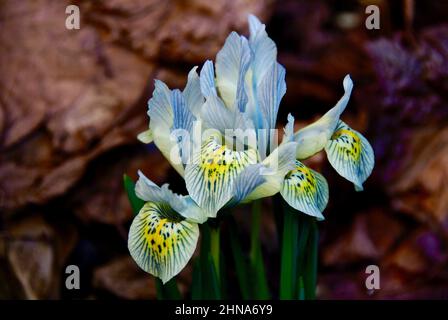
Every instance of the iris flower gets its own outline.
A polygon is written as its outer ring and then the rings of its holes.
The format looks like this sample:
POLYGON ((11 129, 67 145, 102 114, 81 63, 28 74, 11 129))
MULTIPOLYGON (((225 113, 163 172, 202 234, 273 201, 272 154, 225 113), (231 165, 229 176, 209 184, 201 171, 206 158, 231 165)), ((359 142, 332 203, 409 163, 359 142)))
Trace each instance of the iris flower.
POLYGON ((264 25, 255 16, 249 15, 250 39, 233 32, 228 36, 223 47, 217 54, 215 65, 210 61, 206 61, 198 75, 196 66, 189 72, 187 84, 184 90, 170 90, 163 82, 156 80, 152 98, 148 101, 149 129, 137 137, 144 143, 154 143, 185 181, 188 196, 177 195, 170 191, 167 184, 159 187, 139 172, 140 177, 136 185, 136 195, 147 202, 131 224, 128 246, 133 258, 142 269, 158 277, 165 283, 182 270, 193 254, 199 237, 198 225, 210 218, 215 218, 221 209, 280 193, 288 204, 295 209, 320 220, 324 219, 322 212, 327 205, 329 194, 327 182, 321 174, 305 166, 301 161, 325 149, 329 162, 339 174, 353 183, 356 190, 362 190, 362 185, 373 169, 374 159, 372 148, 364 137, 341 121, 340 117, 349 100, 353 85, 351 78, 347 75, 343 82, 344 94, 337 104, 316 122, 294 133, 294 118, 289 114, 281 143, 277 147, 276 123, 280 102, 286 91, 285 70, 277 61, 277 51, 275 43, 268 37, 264 25))

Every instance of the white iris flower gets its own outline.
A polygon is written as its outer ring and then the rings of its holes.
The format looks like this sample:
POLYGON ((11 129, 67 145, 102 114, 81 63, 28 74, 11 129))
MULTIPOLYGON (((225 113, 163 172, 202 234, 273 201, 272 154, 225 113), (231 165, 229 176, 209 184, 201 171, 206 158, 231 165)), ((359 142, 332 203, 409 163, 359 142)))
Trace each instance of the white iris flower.
POLYGON ((280 102, 286 91, 285 70, 277 61, 277 51, 275 43, 267 35, 264 24, 251 14, 249 18, 250 35, 249 39, 232 32, 217 55, 215 65, 210 61, 205 62, 198 76, 195 66, 189 73, 185 90, 170 90, 163 82, 156 80, 153 95, 148 103, 149 129, 138 136, 141 141, 147 143, 153 142, 184 179, 189 196, 180 196, 172 193, 166 184, 160 188, 141 174, 136 186, 136 195, 147 202, 132 223, 129 236, 129 249, 133 258, 141 268, 166 282, 182 270, 194 252, 199 235, 198 224, 215 217, 222 208, 280 193, 288 204, 297 210, 322 220, 322 213, 327 204, 329 195, 327 182, 322 175, 307 167, 301 161, 325 149, 330 163, 340 175, 352 182, 357 190, 362 190, 362 185, 371 173, 374 163, 373 150, 366 139, 339 119, 347 104, 353 87, 351 78, 347 75, 343 82, 344 94, 337 104, 316 122, 294 133, 294 118, 289 114, 282 142, 277 147, 276 123, 280 102))

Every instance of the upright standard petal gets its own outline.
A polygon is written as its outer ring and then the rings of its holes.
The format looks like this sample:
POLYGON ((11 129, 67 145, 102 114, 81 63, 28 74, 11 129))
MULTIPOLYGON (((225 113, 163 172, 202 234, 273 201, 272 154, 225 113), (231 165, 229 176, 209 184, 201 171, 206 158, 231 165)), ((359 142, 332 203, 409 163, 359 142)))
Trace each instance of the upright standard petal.
POLYGON ((353 86, 353 83, 349 75, 344 78, 343 85, 345 92, 343 96, 336 105, 317 121, 296 132, 294 139, 298 144, 297 153, 296 155, 298 159, 305 159, 315 154, 323 149, 332 135, 338 123, 340 116, 345 109, 350 97, 353 86))
POLYGON ((216 82, 218 91, 226 106, 232 109, 238 108, 241 112, 245 111, 247 101, 247 97, 244 80, 251 61, 251 54, 247 39, 239 35, 235 32, 232 32, 227 38, 223 47, 218 53, 216 59, 216 82))
POLYGON ((263 118, 266 123, 265 128, 274 128, 276 123, 279 107, 281 100, 286 92, 285 69, 279 63, 274 63, 263 78, 257 91, 257 97, 260 104, 260 109, 263 115, 263 118))
POLYGON ((155 83, 155 87, 152 98, 148 102, 148 114, 150 118, 150 131, 155 144, 164 156, 172 165, 180 175, 184 175, 184 169, 181 161, 172 161, 172 153, 179 155, 179 149, 178 151, 177 141, 173 141, 170 136, 174 120, 174 117, 172 103, 172 92, 162 81, 156 80, 155 83))
POLYGON ((188 221, 176 213, 167 205, 163 203, 147 202, 133 221, 130 228, 128 240, 128 248, 131 255, 140 268, 149 273, 160 278, 164 284, 180 272, 186 265, 192 256, 196 247, 199 236, 199 229, 197 224, 188 221))
POLYGON ((193 161, 186 166, 185 176, 186 186, 191 198, 202 208, 206 211, 209 217, 216 217, 217 212, 233 198, 234 194, 234 184, 238 175, 248 166, 257 162, 257 155, 255 150, 238 151, 234 151, 219 143, 212 138, 204 142, 199 151, 195 152, 193 157, 193 161))
POLYGON ((299 161, 296 161, 296 168, 288 173, 284 179, 280 193, 288 204, 295 209, 307 214, 315 217, 320 220, 324 219, 322 212, 327 205, 329 196, 328 185, 324 177, 320 174, 312 169, 308 168, 299 161))
MULTIPOLYGON (((277 114, 281 100, 286 92, 285 71, 281 65, 275 62, 265 75, 257 89, 256 93, 259 106, 259 112, 258 116, 262 118, 258 122, 258 128, 268 130, 274 128, 277 120, 277 114)), ((258 134, 260 154, 265 154, 268 143, 271 139, 271 133, 269 130, 266 134, 258 134)))
POLYGON ((248 118, 246 114, 241 112, 237 109, 231 110, 225 107, 223 103, 219 97, 215 95, 210 95, 206 100, 202 108, 201 117, 203 121, 204 127, 207 128, 218 130, 222 135, 226 135, 226 130, 231 130, 242 129, 240 130, 254 129, 252 121, 248 118))
POLYGON ((277 55, 277 49, 275 44, 273 40, 269 38, 265 29, 265 25, 260 22, 255 16, 249 15, 248 22, 249 20, 249 31, 250 29, 249 45, 254 55, 251 69, 253 70, 253 83, 256 88, 261 82, 265 75, 276 61, 277 55))
POLYGON ((198 117, 201 108, 204 102, 204 98, 201 91, 200 79, 197 73, 197 67, 195 67, 189 72, 188 77, 187 84, 183 92, 182 92, 185 99, 186 103, 192 114, 196 117, 198 117))
POLYGON ((325 147, 328 159, 330 163, 340 175, 353 183, 357 191, 363 190, 362 184, 370 175, 374 166, 374 153, 372 148, 368 141, 358 132, 352 129, 342 121, 339 121, 338 125, 335 131, 325 147))
POLYGON ((192 142, 191 139, 193 124, 196 118, 187 106, 186 100, 180 90, 172 90, 172 106, 174 115, 173 124, 171 132, 174 133, 180 133, 177 130, 181 129, 182 130, 180 135, 177 135, 177 143, 178 153, 180 157, 183 164, 185 164, 189 161, 191 146, 192 142))
POLYGON ((193 123, 196 119, 193 114, 187 106, 185 99, 183 95, 180 90, 176 89, 172 91, 171 99, 173 101, 171 102, 173 111, 173 124, 172 129, 183 129, 189 132, 192 130, 193 123))
MULTIPOLYGON (((267 129, 266 122, 266 116, 261 109, 259 98, 265 94, 257 92, 263 87, 269 86, 271 79, 265 80, 267 77, 272 78, 266 74, 272 73, 272 68, 277 64, 276 60, 277 56, 277 49, 275 43, 268 36, 265 29, 265 25, 260 22, 255 16, 251 15, 249 17, 249 27, 250 31, 249 44, 252 54, 252 59, 251 64, 245 79, 247 88, 248 100, 247 109, 257 128, 263 128, 267 129)), ((279 77, 285 76, 280 73, 279 77)))
POLYGON ((152 98, 148 102, 148 114, 151 120, 150 128, 158 128, 162 127, 167 129, 171 128, 173 121, 173 111, 171 105, 171 91, 166 85, 166 84, 159 80, 155 80, 154 84, 155 86, 152 98))
POLYGON ((205 98, 206 98, 211 95, 217 95, 215 84, 215 78, 213 62, 209 60, 207 60, 204 64, 200 72, 200 86, 202 94, 205 98))

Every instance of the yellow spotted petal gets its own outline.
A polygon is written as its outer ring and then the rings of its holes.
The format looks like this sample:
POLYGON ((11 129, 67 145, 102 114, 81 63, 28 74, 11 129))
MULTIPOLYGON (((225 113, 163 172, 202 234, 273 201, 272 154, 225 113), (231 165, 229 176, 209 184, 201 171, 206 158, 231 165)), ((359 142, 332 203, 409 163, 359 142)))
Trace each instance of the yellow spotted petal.
POLYGON ((199 229, 197 224, 188 221, 176 213, 166 204, 151 202, 147 202, 133 221, 130 228, 128 243, 128 247, 131 255, 138 265, 145 271, 161 279, 164 284, 168 281, 182 270, 188 262, 195 250, 199 235, 199 229))
POLYGON ((248 166, 256 163, 257 157, 256 150, 234 151, 210 138, 202 146, 199 152, 194 153, 192 162, 186 165, 185 176, 186 186, 190 196, 202 209, 206 211, 209 217, 216 217, 217 212, 233 197, 235 192, 234 185, 238 175, 248 166))
POLYGON ((317 172, 307 167, 296 159, 296 167, 285 176, 280 193, 288 204, 295 209, 307 214, 315 217, 320 220, 324 219, 322 212, 327 205, 329 196, 328 185, 325 178, 317 172))
POLYGON ((331 138, 327 143, 325 150, 330 163, 341 176, 354 183, 356 191, 364 190, 362 184, 370 175, 374 166, 374 152, 368 141, 358 132, 352 129, 342 121, 339 121, 338 125, 331 138))

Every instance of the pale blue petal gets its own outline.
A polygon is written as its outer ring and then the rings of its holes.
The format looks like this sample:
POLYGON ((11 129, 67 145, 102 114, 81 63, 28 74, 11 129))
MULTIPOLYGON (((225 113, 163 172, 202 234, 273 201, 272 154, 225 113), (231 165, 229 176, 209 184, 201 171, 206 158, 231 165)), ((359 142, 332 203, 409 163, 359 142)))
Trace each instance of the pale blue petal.
POLYGON ((190 155, 191 145, 191 138, 192 134, 193 124, 196 119, 190 110, 186 105, 185 99, 183 95, 178 89, 172 91, 172 103, 174 114, 174 118, 172 130, 172 133, 182 133, 176 135, 178 146, 178 151, 181 158, 183 164, 187 163, 190 155), (185 131, 173 131, 180 129, 185 131))
POLYGON ((258 18, 252 14, 249 14, 248 16, 249 30, 251 37, 255 36, 258 31, 264 29, 264 26, 258 18))
POLYGON ((241 172, 238 176, 235 182, 234 191, 234 197, 232 200, 232 204, 237 204, 243 200, 259 186, 266 181, 262 171, 264 167, 261 163, 257 163, 259 164, 254 164, 249 166, 241 172))
POLYGON ((135 187, 136 196, 145 201, 166 204, 183 217, 190 221, 197 223, 204 223, 207 219, 207 213, 199 207, 189 196, 181 196, 172 192, 167 184, 165 184, 161 187, 158 186, 144 175, 141 171, 138 171, 139 178, 135 187))
POLYGON ((246 202, 257 199, 271 196, 279 192, 285 176, 287 173, 295 167, 295 158, 297 143, 293 142, 286 142, 278 146, 262 163, 264 170, 262 171, 265 182, 256 187, 243 201, 246 202))
POLYGON ((344 94, 343 96, 332 109, 327 112, 323 117, 328 119, 328 122, 331 123, 331 128, 333 132, 336 127, 339 119, 342 113, 345 109, 349 101, 353 87, 353 82, 350 77, 350 75, 346 75, 344 78, 343 82, 344 94))
POLYGON ((254 85, 257 87, 261 82, 265 75, 276 61, 277 53, 277 49, 275 44, 273 40, 269 38, 267 34, 265 29, 265 25, 260 22, 255 16, 249 14, 249 26, 250 32, 249 45, 254 55, 252 67, 253 73, 254 85))
POLYGON ((284 128, 284 136, 282 142, 282 143, 289 142, 293 141, 294 137, 294 124, 295 120, 293 116, 289 113, 287 119, 287 123, 285 127, 284 128))
POLYGON ((260 84, 257 91, 257 98, 259 102, 260 109, 263 119, 263 128, 274 128, 276 123, 278 110, 281 100, 286 92, 285 73, 284 68, 275 62, 265 75, 260 84))
POLYGON ((206 98, 211 95, 217 95, 215 84, 214 66, 213 65, 212 61, 208 60, 204 63, 204 64, 201 70, 200 75, 200 84, 202 95, 206 98))
POLYGON ((297 146, 297 142, 288 142, 282 144, 275 149, 263 162, 264 165, 270 168, 276 172, 278 172, 284 176, 288 171, 294 169, 295 161, 295 154, 297 146))
POLYGON ((189 196, 185 196, 182 198, 183 202, 183 206, 182 207, 178 209, 180 214, 184 217, 189 221, 201 224, 205 222, 208 219, 207 212, 200 208, 194 200, 189 196))
POLYGON ((204 98, 201 91, 200 79, 196 71, 198 67, 194 67, 188 74, 188 79, 187 84, 183 92, 185 99, 187 105, 191 112, 196 116, 199 114, 201 107, 204 102, 204 98))
POLYGON ((188 107, 187 107, 185 99, 183 95, 180 90, 176 89, 172 91, 172 105, 174 116, 172 129, 174 130, 179 129, 183 129, 191 132, 192 127, 193 123, 196 119, 188 107))
MULTIPOLYGON (((272 122, 267 119, 261 108, 259 99, 261 94, 257 93, 268 72, 273 72, 271 70, 276 63, 277 51, 275 44, 268 36, 265 30, 265 25, 260 22, 255 16, 251 15, 249 17, 249 26, 250 32, 249 45, 252 52, 252 62, 246 77, 248 100, 247 109, 257 128, 266 128, 272 122)), ((283 75, 279 74, 279 78, 283 75)))
POLYGON ((275 128, 280 102, 286 91, 285 70, 281 65, 276 62, 277 54, 277 49, 274 42, 268 36, 265 29, 265 25, 260 22, 255 16, 249 15, 249 26, 250 32, 249 45, 252 52, 252 62, 246 77, 248 99, 247 110, 257 129, 265 129, 269 131, 262 132, 258 135, 260 154, 266 154, 266 149, 271 139, 271 132, 268 130, 275 128))
POLYGON ((226 106, 232 109, 237 108, 241 111, 244 111, 247 103, 247 97, 244 80, 251 60, 251 55, 247 39, 239 35, 235 32, 232 32, 227 38, 223 47, 218 53, 216 59, 216 81, 219 93, 226 106))
POLYGON ((148 102, 148 114, 151 120, 150 128, 159 127, 171 128, 173 120, 173 112, 171 106, 171 92, 164 82, 159 80, 155 80, 155 87, 152 98, 148 102))
POLYGON ((253 129, 253 124, 251 120, 243 113, 241 113, 238 109, 232 110, 225 107, 221 99, 218 96, 212 95, 207 98, 205 103, 203 106, 201 114, 201 118, 203 121, 205 128, 211 128, 220 131, 222 135, 225 135, 226 130, 239 129, 245 130, 248 129, 253 129))
POLYGON ((157 202, 172 203, 176 202, 176 196, 173 192, 169 190, 167 185, 162 186, 162 188, 158 186, 144 175, 141 171, 138 171, 139 178, 135 186, 135 190, 137 197, 145 201, 157 202))
POLYGON ((148 114, 150 118, 150 123, 149 127, 151 131, 154 142, 157 147, 165 157, 169 161, 179 174, 183 176, 184 172, 184 169, 181 161, 177 162, 171 160, 173 159, 172 155, 173 151, 176 152, 177 142, 170 139, 170 136, 174 120, 172 101, 172 91, 161 81, 155 79, 155 87, 152 98, 148 101, 148 114))

